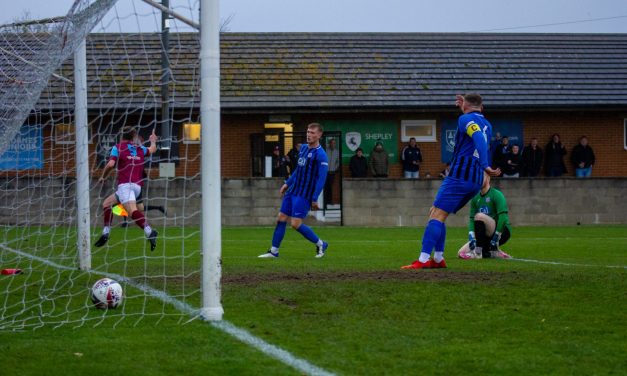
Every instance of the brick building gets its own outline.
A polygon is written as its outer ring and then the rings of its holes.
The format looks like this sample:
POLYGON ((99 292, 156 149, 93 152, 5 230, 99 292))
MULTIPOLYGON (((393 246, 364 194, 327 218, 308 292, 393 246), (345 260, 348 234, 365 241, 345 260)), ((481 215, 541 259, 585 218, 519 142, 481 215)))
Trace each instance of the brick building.
MULTIPOLYGON (((486 117, 516 135, 515 143, 527 145, 531 137, 537 137, 543 149, 552 133, 559 133, 569 152, 582 135, 587 135, 598 159, 592 176, 627 176, 627 34, 591 34, 361 33, 226 33, 221 36, 222 175, 226 177, 245 177, 257 174, 255 158, 264 158, 272 145, 279 145, 285 153, 294 143, 281 134, 303 131, 309 122, 320 122, 328 129, 341 132, 344 158, 353 155, 346 134, 353 131, 366 151, 380 137, 393 158, 391 177, 401 177, 401 167, 396 158, 410 134, 418 137, 424 160, 420 175, 436 175, 444 168, 447 131, 458 115, 454 102, 454 94, 473 91, 483 94, 486 117)), ((94 170, 122 124, 139 124, 144 134, 165 124, 160 113, 160 39, 156 34, 91 34, 87 46, 92 165, 94 170)), ((197 176, 199 169, 199 144, 197 139, 199 116, 198 76, 199 72, 197 34, 172 34, 170 99, 173 146, 168 158, 176 162, 176 176, 197 176)), ((71 171, 74 150, 71 142, 63 142, 64 129, 71 133, 73 88, 60 81, 51 81, 27 124, 43 124, 45 171, 71 171)), ((68 62, 60 71, 63 76, 72 77, 72 63, 68 62)), ((565 159, 571 176, 574 171, 567 154, 565 159)))

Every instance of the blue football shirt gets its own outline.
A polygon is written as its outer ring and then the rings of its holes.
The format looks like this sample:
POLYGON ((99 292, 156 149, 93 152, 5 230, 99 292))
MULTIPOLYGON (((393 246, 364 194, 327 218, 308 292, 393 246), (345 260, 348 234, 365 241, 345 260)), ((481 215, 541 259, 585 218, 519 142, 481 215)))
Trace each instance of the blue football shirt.
POLYGON ((328 160, 326 152, 321 145, 315 148, 309 148, 307 144, 302 145, 298 155, 297 167, 286 183, 288 187, 287 193, 304 198, 311 202, 316 201, 324 186, 328 171, 328 160))
POLYGON ((459 116, 455 139, 455 144, 449 177, 468 181, 479 184, 483 181, 483 171, 491 165, 488 140, 490 140, 492 135, 492 126, 486 118, 480 112, 472 112, 459 116))

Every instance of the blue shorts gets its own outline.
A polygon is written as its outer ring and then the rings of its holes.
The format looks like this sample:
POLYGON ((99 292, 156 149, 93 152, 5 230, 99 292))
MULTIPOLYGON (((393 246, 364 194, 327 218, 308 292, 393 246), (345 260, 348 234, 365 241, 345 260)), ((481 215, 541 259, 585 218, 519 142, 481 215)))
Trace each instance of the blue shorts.
POLYGON ((455 213, 466 205, 481 189, 481 184, 476 184, 472 182, 454 178, 446 177, 439 189, 434 202, 434 206, 448 213, 455 213))
POLYGON ((280 212, 290 217, 299 218, 305 218, 309 211, 311 207, 311 202, 304 198, 290 194, 286 194, 283 199, 281 207, 280 212))

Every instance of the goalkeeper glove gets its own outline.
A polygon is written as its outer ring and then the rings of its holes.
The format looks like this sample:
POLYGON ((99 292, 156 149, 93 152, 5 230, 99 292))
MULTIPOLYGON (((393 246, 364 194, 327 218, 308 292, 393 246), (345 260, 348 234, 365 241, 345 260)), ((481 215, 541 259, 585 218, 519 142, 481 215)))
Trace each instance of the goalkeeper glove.
POLYGON ((497 231, 496 231, 492 238, 490 242, 490 250, 493 251, 498 251, 499 241, 500 241, 501 233, 497 231))
POLYGON ((470 231, 468 236, 469 242, 469 247, 471 251, 474 251, 476 247, 476 240, 474 231, 470 231))

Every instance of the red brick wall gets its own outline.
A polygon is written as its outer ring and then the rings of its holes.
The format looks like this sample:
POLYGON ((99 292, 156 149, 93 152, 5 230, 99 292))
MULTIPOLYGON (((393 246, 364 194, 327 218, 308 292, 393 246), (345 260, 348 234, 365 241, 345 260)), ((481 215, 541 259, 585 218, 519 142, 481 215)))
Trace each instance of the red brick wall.
POLYGON ((531 137, 537 137, 539 145, 544 149, 553 133, 560 134, 562 142, 568 151, 565 160, 568 171, 567 176, 574 176, 575 169, 570 161, 572 148, 577 145, 581 136, 586 135, 596 157, 596 163, 593 169, 592 176, 627 176, 627 150, 624 150, 623 143, 624 132, 623 127, 624 118, 618 114, 591 113, 539 113, 520 116, 523 121, 525 144, 529 144, 531 137))
MULTIPOLYGON (((221 132, 221 172, 223 177, 251 177, 251 155, 250 134, 255 133, 263 133, 267 116, 231 116, 227 115, 222 117, 221 132)), ((179 155, 187 161, 186 163, 181 162, 176 168, 176 176, 194 176, 199 174, 201 161, 200 150, 200 144, 185 144, 181 143, 179 147, 179 155)), ((158 170, 156 169, 150 174, 154 177, 158 177, 158 170)))
MULTIPOLYGON (((574 176, 574 169, 570 161, 570 152, 577 143, 580 136, 586 134, 597 158, 597 163, 593 169, 593 176, 627 176, 627 151, 623 149, 623 117, 616 113, 572 113, 568 112, 552 113, 548 112, 528 113, 492 113, 487 112, 485 116, 504 119, 521 119, 523 123, 524 145, 529 144, 531 137, 537 137, 543 150, 552 133, 559 133, 568 151, 565 161, 569 170, 567 176, 574 176)), ((230 115, 223 115, 221 134, 222 160, 221 165, 223 177, 247 177, 251 175, 250 134, 263 132, 268 115, 230 115)), ((399 139, 401 134, 400 123, 401 119, 438 119, 437 133, 439 142, 419 142, 424 161, 421 167, 421 177, 425 177, 427 173, 436 178, 445 165, 440 161, 441 151, 439 139, 440 131, 439 121, 444 117, 451 118, 458 115, 402 114, 389 113, 379 114, 332 114, 292 116, 295 131, 304 131, 306 124, 316 121, 323 123, 327 119, 394 119, 398 121, 398 130, 399 139)), ((200 166, 199 145, 187 145, 181 144, 180 155, 187 157, 187 165, 181 163, 176 169, 177 176, 193 176, 197 174, 200 166)), ((402 169, 400 163, 390 166, 391 177, 402 177, 402 169)), ((344 176, 349 176, 348 167, 344 166, 344 176)), ((399 141, 398 153, 405 144, 399 141)))
MULTIPOLYGON (((617 113, 581 113, 563 112, 557 113, 540 112, 536 113, 498 113, 494 114, 486 113, 488 120, 492 117, 503 119, 522 119, 523 127, 524 144, 528 145, 532 137, 536 137, 543 151, 553 133, 559 133, 568 153, 564 158, 568 171, 567 176, 574 176, 575 169, 570 161, 572 148, 577 145, 581 136, 586 135, 596 157, 596 163, 593 169, 592 176, 612 177, 619 176, 623 177, 627 176, 627 152, 623 146, 623 127, 624 117, 617 113)), ((428 171, 434 178, 445 166, 440 161, 441 150, 439 141, 440 129, 439 123, 437 127, 438 142, 432 143, 423 142, 418 144, 421 149, 424 161, 421 167, 421 177, 425 176, 428 171)), ((423 114, 411 117, 413 119, 431 119, 435 117, 423 114)), ((394 170, 394 176, 399 177, 402 173, 400 167, 394 170)), ((399 142, 399 151, 405 144, 399 142)), ((400 134, 400 120, 399 122, 399 136, 400 134)))
MULTIPOLYGON (((568 151, 565 160, 569 171, 567 176, 574 176, 574 169, 570 161, 570 153, 581 135, 586 135, 597 157, 597 162, 593 169, 593 176, 627 176, 627 151, 623 149, 623 126, 624 116, 619 113, 583 113, 561 112, 513 113, 486 113, 487 118, 520 119, 523 123, 524 145, 529 144, 531 137, 537 137, 543 150, 552 133, 559 133, 568 151)), ((222 159, 221 166, 223 177, 251 177, 251 155, 250 134, 263 132, 268 115, 234 115, 224 114, 221 131, 222 159)), ((58 145, 52 143, 49 126, 44 131, 44 156, 46 163, 42 170, 26 171, 19 173, 24 175, 53 174, 73 176, 75 162, 74 145, 58 145), (49 150, 54 145, 54 151, 49 150)), ((443 117, 450 118, 457 116, 453 114, 426 114, 392 113, 370 114, 351 113, 347 114, 301 115, 292 116, 295 131, 303 131, 309 122, 318 121, 323 124, 326 119, 392 119, 398 121, 398 133, 400 139, 401 132, 400 125, 401 119, 434 119, 438 120, 437 133, 439 140, 440 130, 439 123, 443 117)), ((425 177, 427 173, 436 178, 445 165, 440 162, 440 142, 419 142, 424 161, 421 168, 421 177, 425 177)), ((186 162, 181 162, 176 169, 177 176, 195 176, 199 173, 200 163, 199 144, 180 144, 180 156, 185 158, 186 162)), ((391 177, 402 177, 402 169, 399 163, 391 166, 391 177)), ((91 166, 95 166, 95 144, 89 144, 91 166)), ((150 172, 153 177, 158 176, 158 168, 150 172)), ((397 153, 405 145, 399 140, 397 153)), ((349 176, 347 166, 344 166, 344 176, 349 176)), ((14 175, 16 172, 3 172, 4 175, 14 175)), ((98 176, 101 172, 93 169, 92 173, 98 176)))

